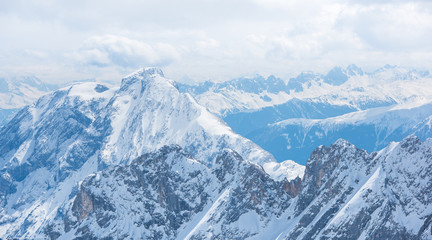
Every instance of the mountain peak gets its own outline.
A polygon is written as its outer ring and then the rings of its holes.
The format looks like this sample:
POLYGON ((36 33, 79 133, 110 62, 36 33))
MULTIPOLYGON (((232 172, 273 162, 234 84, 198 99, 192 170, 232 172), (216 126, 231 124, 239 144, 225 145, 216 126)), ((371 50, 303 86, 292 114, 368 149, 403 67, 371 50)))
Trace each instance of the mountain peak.
POLYGON ((348 79, 348 77, 345 71, 340 67, 336 66, 330 70, 324 78, 324 81, 332 85, 337 85, 337 86, 341 85, 347 81, 348 79))
POLYGON ((145 68, 140 68, 140 69, 130 74, 123 78, 124 79, 129 78, 144 77, 149 77, 154 75, 158 75, 162 77, 164 77, 164 73, 163 72, 160 68, 154 67, 143 67, 145 68))
POLYGON ((352 146, 352 144, 346 140, 341 138, 338 139, 331 145, 336 147, 340 146, 341 147, 352 146))
POLYGON ((147 68, 142 68, 124 77, 122 80, 120 89, 125 89, 129 86, 138 81, 152 79, 156 77, 160 77, 164 78, 164 76, 163 72, 160 68, 152 67, 145 67, 147 68))
POLYGON ((364 74, 363 70, 361 68, 354 64, 350 64, 346 69, 347 74, 351 75, 351 76, 355 75, 359 75, 360 76, 364 74))

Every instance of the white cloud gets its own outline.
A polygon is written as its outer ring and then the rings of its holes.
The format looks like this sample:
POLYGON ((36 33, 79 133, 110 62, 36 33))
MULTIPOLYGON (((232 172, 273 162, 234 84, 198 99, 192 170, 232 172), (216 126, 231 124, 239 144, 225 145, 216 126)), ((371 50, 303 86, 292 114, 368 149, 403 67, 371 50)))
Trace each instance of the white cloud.
POLYGON ((206 39, 200 40, 196 42, 197 49, 201 49, 214 48, 218 47, 220 45, 219 41, 216 40, 212 38, 208 38, 206 39))
POLYGON ((94 36, 85 41, 83 45, 79 50, 72 54, 72 57, 82 65, 91 65, 99 67, 119 66, 125 68, 136 68, 140 66, 166 66, 180 57, 178 51, 171 45, 162 43, 158 43, 151 45, 144 42, 120 36, 112 35, 106 35, 102 36, 94 36))
POLYGON ((414 3, 386 4, 372 5, 367 6, 359 5, 349 8, 341 14, 336 25, 342 29, 347 29, 352 31, 358 35, 363 41, 376 50, 387 51, 424 50, 431 47, 430 42, 432 39, 432 15, 429 9, 420 3, 414 3))

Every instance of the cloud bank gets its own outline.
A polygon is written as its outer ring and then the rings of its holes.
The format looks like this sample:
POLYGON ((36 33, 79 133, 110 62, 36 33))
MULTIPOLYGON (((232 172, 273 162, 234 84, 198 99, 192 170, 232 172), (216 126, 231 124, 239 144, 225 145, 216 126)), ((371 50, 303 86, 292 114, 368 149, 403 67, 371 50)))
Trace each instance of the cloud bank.
POLYGON ((354 63, 367 69, 377 68, 387 63, 394 65, 430 69, 432 58, 432 3, 428 1, 346 1, 312 0, 302 1, 262 0, 216 1, 212 0, 156 1, 103 1, 99 0, 91 1, 78 0, 69 3, 64 1, 18 0, 0 2, 0 26, 4 34, 0 40, 0 71, 27 72, 52 82, 93 78, 118 81, 121 76, 141 66, 161 66, 168 76, 177 80, 190 79, 195 81, 212 80, 223 80, 249 74, 274 74, 284 78, 305 70, 326 71, 335 65, 345 66, 354 63))

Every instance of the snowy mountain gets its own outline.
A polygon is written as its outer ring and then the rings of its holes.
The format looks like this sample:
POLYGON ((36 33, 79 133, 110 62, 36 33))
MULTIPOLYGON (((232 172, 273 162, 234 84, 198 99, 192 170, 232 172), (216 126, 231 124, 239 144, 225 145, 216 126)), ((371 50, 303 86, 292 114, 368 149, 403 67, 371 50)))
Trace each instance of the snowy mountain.
POLYGON ((394 142, 379 152, 369 153, 363 150, 358 149, 344 140, 339 140, 328 148, 322 146, 314 150, 307 164, 301 192, 291 205, 291 220, 284 231, 278 235, 280 239, 430 239, 432 235, 431 215, 432 211, 432 181, 429 173, 432 169, 430 154, 432 147, 431 138, 422 143, 416 136, 411 136, 398 143, 394 142))
POLYGON ((272 75, 266 78, 259 75, 234 79, 226 82, 216 83, 208 81, 194 85, 183 84, 179 84, 179 91, 189 93, 195 97, 200 104, 207 107, 210 111, 222 116, 225 116, 234 113, 246 111, 258 110, 262 108, 269 107, 285 103, 294 98, 302 99, 309 98, 312 93, 309 89, 316 90, 317 86, 336 87, 346 82, 352 78, 361 78, 365 75, 361 69, 354 65, 350 65, 345 69, 336 66, 325 75, 312 72, 301 72, 298 76, 285 80, 276 77, 272 75), (303 94, 307 90, 309 91, 303 94))
POLYGON ((52 236, 60 236, 64 238, 78 237, 85 238, 136 238, 159 239, 168 238, 173 239, 196 238, 201 239, 243 237, 251 236, 259 232, 259 227, 246 225, 242 222, 249 217, 255 217, 256 224, 266 225, 265 221, 260 221, 259 216, 270 218, 276 217, 289 206, 290 194, 284 187, 289 183, 285 180, 279 182, 273 180, 258 166, 243 160, 240 155, 230 150, 222 151, 215 159, 210 169, 177 146, 163 147, 155 153, 143 155, 125 166, 114 166, 85 179, 77 195, 62 212, 67 214, 64 219, 60 218, 49 224, 47 233, 52 236))
POLYGON ((273 153, 276 159, 283 159, 288 156, 300 163, 304 163, 313 149, 322 144, 328 145, 335 141, 342 136, 352 143, 369 151, 373 151, 381 149, 387 145, 392 141, 398 141, 411 134, 415 134, 424 140, 428 137, 432 136, 431 126, 432 110, 432 103, 415 103, 398 104, 385 107, 374 108, 345 114, 338 116, 322 119, 317 119, 295 118, 284 120, 254 131, 245 135, 253 140, 265 149, 273 153))
POLYGON ((84 181, 76 198, 69 205, 66 211, 66 220, 53 222, 47 233, 52 236, 87 238, 96 237, 132 238, 211 239, 383 239, 430 239, 432 235, 432 180, 429 173, 432 169, 430 154, 432 147, 431 138, 423 143, 413 135, 399 143, 393 143, 379 152, 368 153, 343 140, 339 140, 328 148, 321 146, 314 151, 306 166, 305 176, 300 188, 290 188, 288 182, 275 182, 260 169, 243 161, 240 156, 230 151, 221 153, 212 169, 207 169, 177 147, 167 147, 154 154, 141 157, 128 166, 109 169, 89 177, 84 181))
POLYGON ((284 80, 271 76, 267 78, 266 78, 259 75, 251 77, 244 77, 221 83, 207 82, 201 83, 196 85, 178 84, 180 92, 190 93, 199 103, 207 108, 212 112, 217 114, 223 116, 229 113, 253 109, 258 109, 262 107, 270 106, 286 102, 289 98, 289 96, 286 92, 287 86, 284 80))
MULTIPOLYGON (((368 74, 353 64, 345 68, 335 67, 325 75, 309 72, 302 73, 283 84, 283 80, 279 80, 279 90, 270 92, 279 96, 285 96, 279 102, 270 100, 262 104, 248 104, 257 99, 261 99, 266 93, 266 78, 257 78, 257 87, 251 91, 254 82, 249 81, 251 85, 247 87, 241 87, 234 81, 230 81, 209 87, 207 91, 198 93, 190 90, 200 102, 211 110, 222 115, 227 124, 236 132, 250 139, 275 156, 278 161, 292 159, 299 163, 304 164, 312 150, 321 144, 330 144, 339 138, 347 139, 357 145, 370 151, 381 149, 392 141, 399 141, 410 134, 425 135, 422 131, 427 131, 427 118, 432 115, 430 108, 422 108, 421 116, 416 115, 406 121, 410 113, 410 105, 414 108, 432 103, 432 77, 429 72, 387 65, 368 74), (363 124, 359 121, 341 124, 343 119, 369 118, 368 112, 374 115, 373 120, 363 124), (395 113, 394 109, 406 109, 404 116, 389 117, 395 113), (421 131, 415 125, 425 120, 425 128, 421 131), (215 94, 224 94, 224 98, 208 98, 215 94), (383 126, 390 117, 392 126, 383 126)), ((269 86, 273 86, 273 82, 269 81, 269 86)), ((268 99, 274 99, 269 95, 268 99)))
POLYGON ((299 179, 292 181, 275 181, 258 166, 242 159, 240 155, 231 150, 223 150, 214 160, 212 166, 208 167, 178 146, 166 146, 155 152, 146 154, 133 160, 129 164, 111 166, 88 176, 69 196, 69 200, 55 211, 38 232, 26 237, 43 236, 53 239, 135 238, 158 239, 348 239, 430 239, 432 235, 432 192, 431 165, 432 138, 423 143, 417 138, 412 136, 399 143, 393 143, 379 152, 368 153, 343 140, 339 140, 329 147, 322 146, 316 149, 307 163, 303 182, 299 179))
POLYGON ((0 237, 8 236, 34 238, 45 228, 48 220, 54 218, 57 214, 77 193, 79 184, 84 178, 101 170, 120 165, 129 164, 135 159, 145 154, 152 153, 166 146, 177 145, 189 153, 203 166, 211 167, 216 157, 225 149, 237 152, 249 165, 264 169, 273 181, 286 181, 303 175, 303 167, 295 167, 296 163, 280 164, 274 161, 272 156, 250 141, 236 134, 221 120, 196 103, 190 95, 180 93, 173 82, 163 77, 163 73, 159 69, 150 68, 140 70, 124 78, 119 88, 110 88, 97 83, 83 83, 64 88, 44 96, 34 103, 24 108, 8 123, 0 129, 0 164, 1 170, 0 207, 0 237))
MULTIPOLYGON (((48 94, 23 109, 8 123, 0 129, 0 238, 103 239, 321 239, 432 239, 432 155, 432 138, 422 142, 413 135, 400 142, 393 142, 381 151, 369 153, 341 139, 328 147, 320 146, 313 151, 305 167, 290 161, 276 163, 272 156, 250 141, 233 132, 224 122, 201 106, 188 94, 180 93, 172 81, 165 78, 158 68, 145 68, 125 77, 118 88, 110 88, 95 82, 76 84, 48 94)), ((429 105, 420 105, 418 110, 400 116, 412 116, 416 111, 421 119, 423 109, 429 105)), ((374 111, 366 110, 368 117, 361 121, 373 121, 374 111)), ((428 118, 417 125, 419 130, 427 127, 428 118)), ((383 114, 394 111, 399 109, 387 109, 383 114)))
POLYGON ((0 77, 0 126, 4 125, 19 109, 25 106, 30 104, 36 100, 43 95, 57 88, 56 86, 44 83, 36 77, 32 76, 15 76, 13 77, 0 77))

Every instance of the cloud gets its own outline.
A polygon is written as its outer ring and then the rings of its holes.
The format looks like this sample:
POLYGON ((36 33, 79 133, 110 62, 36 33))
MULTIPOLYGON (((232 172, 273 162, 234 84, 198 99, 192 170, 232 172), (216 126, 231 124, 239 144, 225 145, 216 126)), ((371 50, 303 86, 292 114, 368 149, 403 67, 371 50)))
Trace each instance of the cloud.
POLYGON ((432 2, 393 0, 376 1, 308 0, 239 0, 233 1, 223 0, 145 1, 125 0, 120 2, 112 0, 72 1, 15 0, 0 2, 0 28, 6 33, 0 40, 0 70, 11 69, 26 71, 36 69, 39 74, 54 80, 80 77, 100 79, 101 75, 112 79, 142 66, 161 66, 170 78, 180 79, 186 75, 197 81, 212 79, 224 80, 246 74, 273 74, 284 77, 305 70, 326 71, 335 65, 347 65, 353 63, 372 70, 385 64, 429 68, 432 55, 432 2))
POLYGON ((90 65, 98 67, 102 67, 117 66, 125 68, 136 68, 142 66, 166 66, 180 58, 179 52, 171 45, 162 43, 158 43, 150 45, 142 41, 114 35, 105 35, 103 36, 94 36, 86 40, 81 48, 71 55, 79 64, 86 65, 90 65))
POLYGON ((25 49, 24 52, 28 57, 35 58, 39 60, 45 59, 49 57, 49 54, 43 51, 39 50, 37 50, 25 49))
POLYGON ((214 48, 219 46, 220 45, 219 41, 216 40, 212 38, 208 38, 206 39, 200 40, 196 42, 197 49, 201 49, 214 48))
POLYGON ((340 15, 335 25, 341 30, 347 30, 353 32, 374 50, 387 51, 425 50, 431 47, 430 43, 432 39, 432 16, 430 10, 424 4, 428 5, 428 3, 420 3, 398 1, 398 4, 393 3, 370 5, 356 5, 343 11, 340 15))

